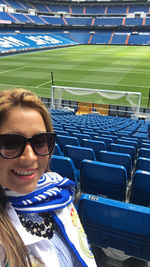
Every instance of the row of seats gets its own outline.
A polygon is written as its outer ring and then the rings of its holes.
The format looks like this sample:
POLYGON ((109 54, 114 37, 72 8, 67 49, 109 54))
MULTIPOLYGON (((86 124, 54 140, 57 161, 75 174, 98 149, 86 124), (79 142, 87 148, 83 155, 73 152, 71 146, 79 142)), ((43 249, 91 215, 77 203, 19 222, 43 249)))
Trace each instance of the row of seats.
MULTIPOLYGON (((141 170, 136 170, 133 176, 133 180, 131 186, 131 191, 129 201, 127 198, 128 176, 127 172, 127 168, 121 163, 116 161, 120 159, 122 155, 126 161, 126 164, 128 164, 128 158, 123 155, 112 154, 113 158, 116 164, 104 162, 100 162, 86 159, 82 160, 80 165, 80 169, 76 169, 74 162, 71 158, 62 156, 53 155, 50 164, 50 168, 52 171, 60 173, 62 176, 67 177, 73 180, 76 184, 76 188, 80 187, 81 193, 86 193, 105 196, 105 197, 122 201, 128 201, 132 203, 144 206, 150 206, 150 172, 141 170)), ((104 152, 104 159, 106 156, 104 152)))
POLYGON ((0 0, 0 4, 17 9, 27 10, 31 8, 36 10, 36 11, 48 13, 58 12, 62 12, 74 14, 121 14, 137 12, 144 12, 148 13, 149 11, 149 6, 147 5, 123 5, 96 5, 93 3, 91 7, 91 4, 81 5, 79 3, 73 4, 75 3, 67 3, 62 5, 60 4, 51 3, 51 4, 32 3, 25 1, 20 1, 22 2, 17 1, 7 0, 7 2, 4 0, 0 0))
POLYGON ((112 17, 104 17, 98 18, 100 17, 93 18, 92 16, 90 17, 65 17, 65 23, 63 18, 46 15, 34 15, 15 13, 0 12, 0 16, 2 19, 20 23, 23 22, 42 24, 49 24, 64 25, 68 25, 73 26, 71 25, 94 26, 106 26, 110 25, 114 26, 115 25, 120 26, 124 25, 126 26, 133 25, 137 26, 138 25, 142 26, 149 25, 150 23, 150 19, 149 17, 143 18, 132 18, 118 17, 120 18, 112 17))

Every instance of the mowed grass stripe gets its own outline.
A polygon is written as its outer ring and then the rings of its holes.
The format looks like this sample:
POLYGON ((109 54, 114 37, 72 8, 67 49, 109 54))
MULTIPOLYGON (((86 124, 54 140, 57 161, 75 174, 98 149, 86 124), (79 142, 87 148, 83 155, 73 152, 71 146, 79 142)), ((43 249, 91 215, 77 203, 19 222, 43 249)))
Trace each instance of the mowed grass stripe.
MULTIPOLYGON (((142 105, 147 105, 147 97, 149 93, 150 83, 149 79, 150 69, 150 47, 122 46, 92 46, 78 46, 45 51, 9 56, 0 58, 0 72, 9 70, 10 68, 25 67, 24 69, 13 72, 0 74, 0 83, 5 84, 9 84, 13 86, 29 87, 30 88, 37 87, 36 92, 42 94, 42 96, 49 96, 49 90, 51 83, 51 72, 53 72, 55 85, 66 86, 94 88, 99 89, 138 91, 142 91, 142 105), (40 85, 40 90, 37 90, 40 85)), ((3 89, 1 85, 0 89, 3 89)))

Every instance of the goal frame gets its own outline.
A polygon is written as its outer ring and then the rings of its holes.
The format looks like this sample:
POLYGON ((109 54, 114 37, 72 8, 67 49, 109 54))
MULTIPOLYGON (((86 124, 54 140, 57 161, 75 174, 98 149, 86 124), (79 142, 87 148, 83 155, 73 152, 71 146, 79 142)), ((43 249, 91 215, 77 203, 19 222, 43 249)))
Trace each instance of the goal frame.
MULTIPOLYGON (((58 86, 52 85, 51 88, 51 106, 53 107, 55 106, 54 101, 55 97, 54 96, 54 91, 56 87, 56 89, 65 90, 76 90, 80 91, 78 90, 85 91, 95 93, 101 92, 102 93, 120 94, 123 94, 123 96, 130 95, 137 95, 139 97, 137 107, 135 113, 136 114, 138 114, 140 112, 141 100, 141 92, 128 91, 112 90, 95 89, 89 88, 80 88, 74 87, 58 86)), ((62 102, 62 99, 61 100, 62 102)))

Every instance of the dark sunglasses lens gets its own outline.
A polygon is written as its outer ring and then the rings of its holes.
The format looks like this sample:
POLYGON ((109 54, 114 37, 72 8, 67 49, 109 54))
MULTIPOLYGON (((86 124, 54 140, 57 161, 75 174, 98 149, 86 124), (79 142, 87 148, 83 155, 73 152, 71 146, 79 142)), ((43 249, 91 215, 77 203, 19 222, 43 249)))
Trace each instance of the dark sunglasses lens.
POLYGON ((46 155, 50 154, 52 151, 54 147, 55 141, 55 134, 47 133, 41 133, 43 134, 38 134, 33 137, 33 139, 32 144, 36 153, 43 156, 46 155))
POLYGON ((24 137, 19 135, 13 134, 15 135, 11 134, 13 135, 5 135, 0 137, 0 152, 3 157, 8 158, 14 158, 20 155, 20 154, 24 147, 25 141, 24 137))

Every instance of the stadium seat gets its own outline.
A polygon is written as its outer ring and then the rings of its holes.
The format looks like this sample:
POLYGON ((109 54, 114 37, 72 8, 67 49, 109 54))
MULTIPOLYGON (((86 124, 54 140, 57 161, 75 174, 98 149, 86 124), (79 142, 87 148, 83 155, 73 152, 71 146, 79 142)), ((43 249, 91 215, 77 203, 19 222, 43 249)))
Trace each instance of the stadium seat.
POLYGON ((115 144, 117 142, 118 138, 116 135, 108 134, 104 134, 100 135, 103 136, 107 138, 111 138, 115 144))
POLYGON ((138 146, 137 142, 133 140, 131 141, 123 139, 118 139, 117 142, 117 144, 127 145, 130 146, 134 146, 135 150, 135 156, 136 156, 138 148, 138 146))
POLYGON ((137 170, 141 170, 148 171, 150 172, 150 158, 138 157, 136 163, 135 169, 137 170))
POLYGON ((60 156, 64 154, 62 152, 59 145, 55 143, 54 152, 53 150, 53 155, 59 155, 60 156))
POLYGON ((126 168, 127 174, 127 180, 130 180, 131 178, 132 164, 132 160, 130 155, 128 154, 120 153, 109 151, 101 151, 103 150, 99 151, 98 156, 98 160, 101 162, 109 163, 123 166, 126 168))
POLYGON ((91 135, 79 133, 72 133, 72 136, 76 137, 78 139, 80 146, 81 144, 81 140, 84 139, 91 139, 90 136, 91 135))
POLYGON ((80 169, 80 165, 82 161, 82 160, 87 159, 91 160, 95 160, 95 155, 93 149, 89 148, 76 146, 70 145, 66 145, 64 148, 64 156, 69 157, 72 159, 75 165, 75 166, 78 170, 80 169))
POLYGON ((150 158, 150 149, 144 148, 140 148, 138 152, 138 157, 150 158))
MULTIPOLYGON (((150 221, 150 210, 149 208, 131 204, 96 196, 95 195, 83 194, 80 198, 78 205, 78 212, 83 226, 88 238, 90 244, 100 247, 107 248, 107 247, 112 248, 123 251, 124 253, 133 257, 143 259, 146 261, 150 261, 150 221)), ((139 266, 146 266, 144 265, 136 265, 139 266)))
POLYGON ((106 150, 106 146, 104 142, 103 141, 91 140, 86 139, 82 139, 81 142, 81 146, 91 148, 94 150, 96 158, 98 161, 99 151, 102 150, 106 150))
POLYGON ((105 137, 101 136, 97 136, 99 137, 95 136, 94 139, 98 141, 102 141, 105 142, 106 148, 106 150, 108 150, 111 143, 113 143, 113 140, 110 138, 105 137))
POLYGON ((50 169, 51 171, 59 173, 61 176, 66 177, 74 181, 76 185, 77 186, 79 178, 74 165, 73 160, 68 157, 53 155, 52 155, 50 163, 50 169))
POLYGON ((147 143, 142 141, 140 148, 143 148, 150 149, 150 143, 147 143))
POLYGON ((62 152, 64 153, 64 149, 65 145, 69 144, 72 145, 78 146, 80 145, 78 139, 75 137, 71 136, 67 136, 57 135, 56 137, 56 141, 59 145, 62 152))
POLYGON ((150 208, 150 172, 145 171, 141 170, 137 170, 134 175, 132 184, 131 188, 131 192, 130 201, 131 203, 144 206, 149 206, 150 208))
POLYGON ((55 134, 57 135, 61 135, 68 136, 69 135, 67 131, 59 130, 55 130, 55 134))
POLYGON ((106 196, 106 197, 123 201, 126 199, 126 195, 127 177, 126 169, 122 166, 101 162, 89 160, 84 160, 81 162, 80 171, 80 182, 81 192, 86 193, 100 195, 106 196))
POLYGON ((111 143, 109 147, 109 150, 115 152, 129 154, 131 157, 132 161, 132 165, 134 164, 135 156, 135 150, 134 146, 132 146, 117 144, 111 143))
POLYGON ((95 132, 94 132, 90 131, 92 132, 87 131, 83 131, 83 134, 85 134, 89 135, 91 139, 94 139, 95 136, 97 136, 99 135, 95 132))
POLYGON ((65 130, 67 131, 70 136, 72 136, 73 133, 80 133, 80 131, 76 129, 75 131, 75 129, 71 129, 70 127, 70 129, 66 128, 65 130))

